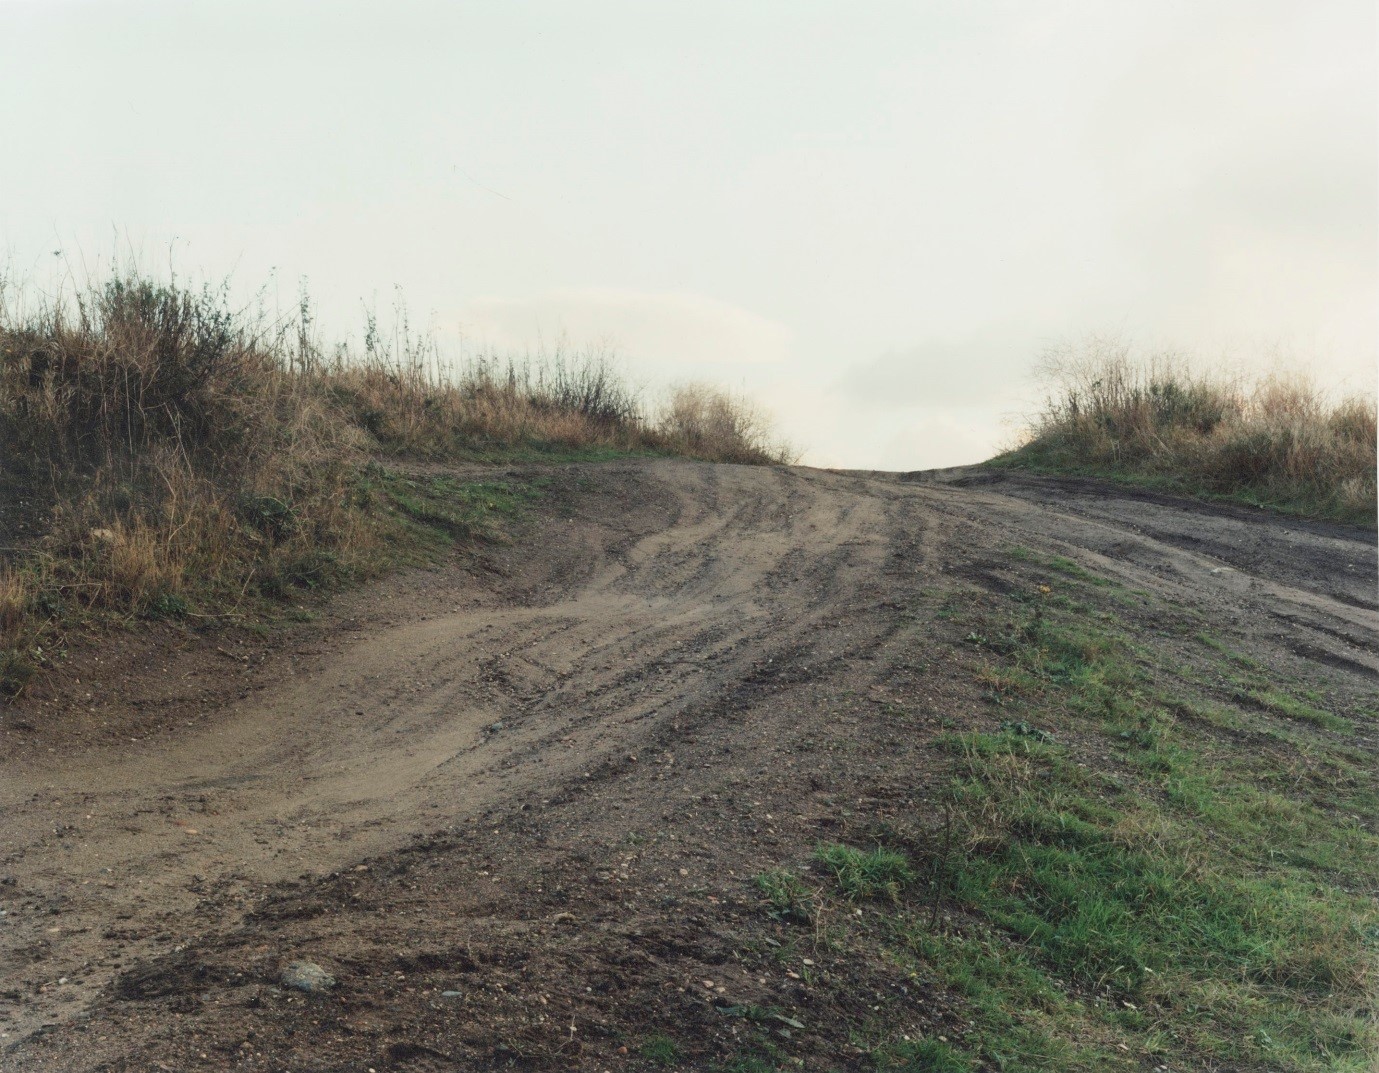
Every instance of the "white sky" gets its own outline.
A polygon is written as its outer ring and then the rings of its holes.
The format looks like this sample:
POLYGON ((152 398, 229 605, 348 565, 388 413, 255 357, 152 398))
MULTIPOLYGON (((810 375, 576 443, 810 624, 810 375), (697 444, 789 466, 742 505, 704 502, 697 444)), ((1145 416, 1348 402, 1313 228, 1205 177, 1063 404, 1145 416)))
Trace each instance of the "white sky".
POLYGON ((417 320, 431 319, 443 339, 522 349, 560 336, 617 343, 635 377, 649 384, 705 378, 748 390, 815 464, 910 469, 980 460, 1006 438, 1001 419, 1039 396, 1026 371, 1046 343, 1107 329, 1250 362, 1282 352, 1358 389, 1373 387, 1379 326, 1379 117, 1375 6, 1370 0, 1001 2, 478 3, 79 3, 0 0, 0 242, 11 274, 37 280, 133 250, 148 264, 233 279, 246 295, 273 278, 288 305, 305 277, 328 335, 359 334, 361 300, 389 308, 399 287, 417 320))

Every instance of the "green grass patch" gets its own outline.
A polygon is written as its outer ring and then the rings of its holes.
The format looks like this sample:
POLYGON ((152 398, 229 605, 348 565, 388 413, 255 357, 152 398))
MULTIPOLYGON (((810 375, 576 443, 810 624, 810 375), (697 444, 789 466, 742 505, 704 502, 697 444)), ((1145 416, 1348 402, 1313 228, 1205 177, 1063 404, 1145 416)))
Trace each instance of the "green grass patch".
POLYGON ((1054 555, 1049 557, 1046 562, 1049 568, 1068 576, 1092 585, 1108 587, 1115 585, 1111 580, 1091 572, 1075 561, 1063 556, 1054 555))
MULTIPOLYGON (((998 683, 1026 715, 997 731, 949 735, 940 742, 956 758, 952 800, 965 850, 943 863, 952 900, 1009 938, 1024 955, 993 967, 995 944, 954 937, 913 936, 912 946, 979 1010, 978 1054, 998 1068, 1098 1068, 1067 1029, 1090 1018, 1100 1032, 1135 1036, 1141 1048, 1186 1060, 1285 1070, 1364 1069, 1379 1038, 1363 1010, 1373 1004, 1379 915, 1369 890, 1379 854, 1372 789, 1358 773, 1346 793, 1300 792, 1300 775, 1320 763, 1333 778, 1355 768, 1315 740, 1302 753, 1226 751, 1210 734, 1212 726, 1252 729, 1247 711, 1173 699, 1165 670, 1129 641, 1115 618, 1069 618, 1043 604, 1026 609, 982 647, 996 658, 982 673, 983 683, 998 683), (1086 762, 1109 746, 1119 763, 1086 762)), ((1327 731, 1346 731, 1350 723, 1254 676, 1235 692, 1237 702, 1327 731)), ((1206 646, 1251 670, 1259 665, 1203 637, 1206 646)))
POLYGON ((756 875, 753 882, 765 900, 768 915, 777 920, 810 923, 814 916, 814 895, 808 886, 795 874, 786 869, 775 869, 756 875))
POLYGON ((1276 689, 1252 687, 1247 685, 1239 689, 1239 698, 1289 719, 1308 723, 1324 729, 1341 732, 1353 731, 1353 725, 1349 720, 1300 700, 1283 691, 1276 689))
POLYGON ((1230 662, 1245 669, 1254 671, 1261 669, 1259 663, 1251 657, 1235 651, 1213 635, 1204 630, 1196 632, 1195 637, 1202 644, 1225 657, 1230 662))
POLYGON ((933 1038, 909 1041, 903 1041, 877 1049, 872 1056, 877 1068, 895 1073, 968 1073, 972 1068, 970 1060, 947 1043, 933 1038))
POLYGON ((822 844, 815 850, 815 859, 831 873, 840 891, 851 900, 882 897, 895 901, 905 886, 913 882, 916 875, 904 853, 882 847, 864 850, 839 844, 822 844))
POLYGON ((680 1048, 674 1040, 664 1035, 655 1035, 646 1039, 639 1048, 640 1055, 649 1061, 662 1066, 673 1066, 681 1060, 680 1048))
POLYGON ((1343 956, 1347 918, 1359 905, 1314 897, 1305 884, 1289 884, 1279 875, 1263 879, 1221 868, 1203 854, 1207 848, 1187 825, 1124 795, 1092 795, 1084 792, 1085 776, 1070 777, 1057 757, 1033 762, 1026 750, 996 748, 984 754, 975 751, 966 756, 956 796, 969 810, 984 812, 985 825, 969 830, 980 846, 958 869, 954 886, 961 900, 1041 950, 1057 973, 1084 986, 1107 988, 1127 996, 1143 994, 1150 977, 1175 972, 1216 979, 1237 978, 1244 986, 1278 984, 1310 992, 1364 979, 1364 962, 1343 956))
POLYGON ((501 536, 501 523, 518 518, 538 493, 533 484, 502 481, 462 481, 449 475, 411 476, 372 466, 361 479, 360 493, 372 505, 379 509, 406 533, 416 537, 419 544, 428 547, 460 541, 493 540, 501 536))
POLYGON ((1114 1028, 1108 1030, 1087 1003, 1069 995, 1064 985, 1039 964, 1037 956, 980 925, 943 932, 930 931, 926 923, 913 918, 897 919, 891 941, 895 950, 915 966, 914 979, 933 979, 960 1000, 972 1025, 962 1038, 946 1045, 956 1061, 967 1061, 967 1067, 992 1068, 1014 1073, 1040 1073, 1047 1070, 1073 1071, 1133 1068, 1107 1039, 1116 1037, 1114 1028))
MULTIPOLYGON (((1153 633, 1090 602, 1073 610, 1046 584, 1048 563, 1026 549, 1013 549, 1012 561, 1031 564, 1028 593, 1016 592, 1012 611, 972 604, 953 626, 965 649, 986 656, 976 675, 987 700, 1000 706, 997 728, 945 734, 936 739, 953 764, 948 800, 954 831, 909 843, 907 865, 930 882, 896 884, 880 947, 887 958, 959 998, 970 1031, 950 1033, 955 1061, 1003 1071, 1205 1068, 1293 1071, 1368 1070, 1379 1047, 1379 1030, 1368 1012, 1378 1007, 1379 907, 1372 894, 1379 865, 1379 785, 1371 753, 1336 738, 1354 730, 1334 692, 1272 677, 1265 665, 1200 632, 1201 654, 1158 651, 1153 633)), ((904 1068, 905 1041, 890 1039, 872 1051, 878 1068, 904 1068)), ((1115 592, 1067 570, 1069 582, 1115 605, 1115 592)), ((1162 610, 1147 606, 1140 614, 1162 623, 1162 610)))

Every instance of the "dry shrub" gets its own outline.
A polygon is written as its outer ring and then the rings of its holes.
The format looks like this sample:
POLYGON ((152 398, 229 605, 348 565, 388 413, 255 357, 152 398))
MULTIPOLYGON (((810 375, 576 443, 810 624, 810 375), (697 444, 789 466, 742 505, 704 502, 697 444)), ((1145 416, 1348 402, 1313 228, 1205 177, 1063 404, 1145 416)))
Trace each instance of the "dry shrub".
POLYGON ((21 693, 36 669, 29 655, 34 629, 31 619, 34 609, 35 586, 31 577, 26 573, 9 566, 0 566, 0 697, 14 696, 21 693))
POLYGON ((443 365, 434 355, 418 356, 414 348, 402 362, 382 350, 367 351, 360 361, 341 353, 323 376, 323 383, 348 414, 350 420, 388 450, 427 457, 444 457, 493 445, 531 444, 536 446, 574 448, 601 446, 633 448, 649 445, 640 401, 618 375, 610 355, 596 349, 571 352, 560 346, 552 355, 521 361, 482 357, 454 370, 443 365))
POLYGON ((265 423, 273 418, 278 371, 275 355, 238 323, 220 295, 207 291, 197 294, 140 280, 120 278, 71 305, 55 304, 33 319, 15 325, 7 315, 0 331, 0 372, 6 444, 24 465, 47 465, 53 472, 130 461, 156 445, 174 445, 205 467, 221 471, 246 466, 264 445, 265 423))
POLYGON ((794 458, 790 447, 772 440, 769 421, 761 410, 750 401, 705 384, 687 384, 675 388, 670 394, 659 417, 657 430, 664 445, 675 453, 713 461, 754 464, 793 462, 794 458))
POLYGON ((32 594, 31 584, 26 574, 9 567, 0 568, 0 644, 5 643, 16 634, 28 610, 32 594))
POLYGON ((83 552, 81 578, 89 585, 83 601, 89 606, 106 608, 117 611, 143 611, 156 606, 161 598, 177 595, 188 571, 169 542, 167 531, 138 517, 127 519, 115 519, 109 526, 91 530, 83 552))
POLYGON ((1046 353, 1039 368, 1043 379, 1054 386, 1024 445, 1008 459, 1054 469, 1079 469, 1162 480, 1186 489, 1260 502, 1299 512, 1374 525, 1376 513, 1376 412, 1374 399, 1356 396, 1333 400, 1306 376, 1278 374, 1251 381, 1195 372, 1183 358, 1173 354, 1141 355, 1119 340, 1094 337, 1077 345, 1063 345, 1046 353))

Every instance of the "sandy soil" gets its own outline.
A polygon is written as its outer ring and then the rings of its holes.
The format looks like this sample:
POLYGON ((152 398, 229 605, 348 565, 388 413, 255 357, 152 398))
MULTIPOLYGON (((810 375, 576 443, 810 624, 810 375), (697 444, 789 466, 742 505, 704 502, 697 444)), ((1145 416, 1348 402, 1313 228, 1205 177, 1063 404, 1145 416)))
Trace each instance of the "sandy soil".
MULTIPOLYGON (((951 1016, 939 1002, 916 1010, 900 982, 865 977, 843 997, 737 958, 759 916, 747 878, 815 840, 926 801, 925 741, 944 720, 987 719, 938 622, 914 623, 917 596, 957 586, 995 586, 1012 544, 1068 557, 1130 586, 1206 614, 1235 645, 1277 665, 1321 669, 1343 688, 1373 689, 1379 677, 1379 611, 1374 534, 1118 490, 1101 484, 970 472, 886 476, 655 461, 565 467, 511 544, 463 552, 447 567, 399 575, 331 603, 319 620, 275 639, 163 626, 79 649, 61 674, 0 718, 0 1069, 30 1071, 254 1068, 308 1070, 637 1067, 636 1031, 660 1023, 703 1041, 691 1064, 727 1053, 735 1027, 715 1011, 729 1001, 792 1009, 809 1025, 844 1025, 883 1006, 930 1028, 951 1016), (302 995, 276 986, 283 962, 316 960, 341 981, 329 995, 302 995), (891 703, 916 714, 906 722, 875 717, 891 703)), ((841 1030, 801 1051, 806 1068, 846 1067, 853 1059, 841 1030)))

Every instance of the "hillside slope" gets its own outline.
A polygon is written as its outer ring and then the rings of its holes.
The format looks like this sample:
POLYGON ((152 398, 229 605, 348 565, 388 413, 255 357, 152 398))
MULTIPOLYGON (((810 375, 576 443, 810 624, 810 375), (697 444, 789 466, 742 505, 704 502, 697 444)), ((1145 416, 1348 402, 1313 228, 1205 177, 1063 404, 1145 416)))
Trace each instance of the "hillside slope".
POLYGON ((1379 614, 1373 534, 1094 485, 1002 474, 884 475, 652 460, 512 470, 500 477, 540 489, 507 542, 467 549, 442 568, 392 575, 273 639, 163 625, 84 649, 4 716, 0 778, 0 1067, 17 1071, 190 1069, 421 1070, 510 1068, 942 1069, 1364 1068, 1373 1043, 1379 614), (284 964, 317 961, 339 980, 321 995, 280 987, 284 964), (1110 907, 1099 926, 1076 919, 1091 890, 1110 907), (1053 895, 1091 860, 1089 887, 1053 895), (1166 901, 1195 931, 1164 923, 1166 901), (1123 893, 1162 871, 1165 886, 1123 893))

